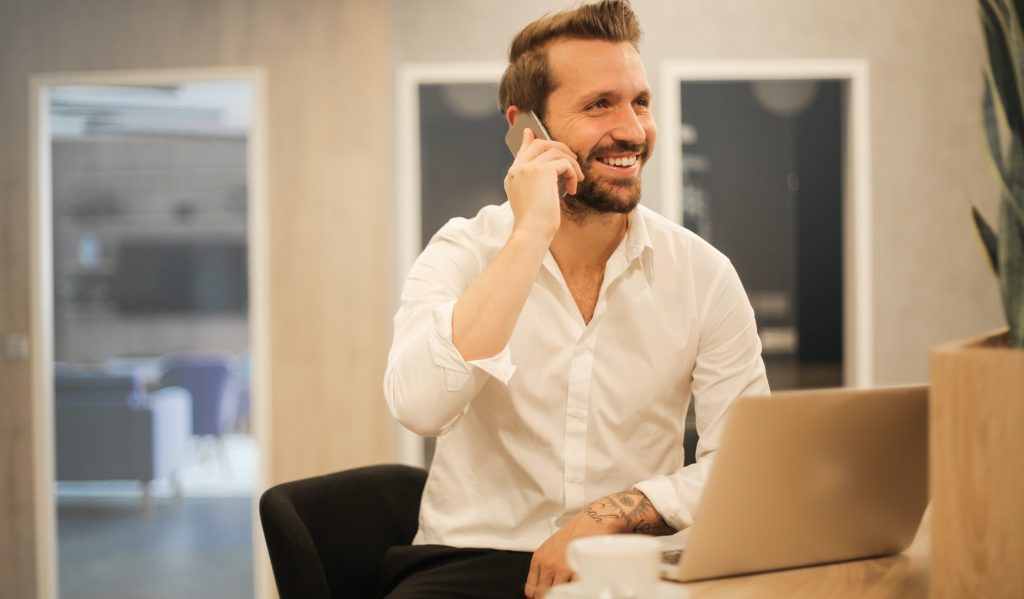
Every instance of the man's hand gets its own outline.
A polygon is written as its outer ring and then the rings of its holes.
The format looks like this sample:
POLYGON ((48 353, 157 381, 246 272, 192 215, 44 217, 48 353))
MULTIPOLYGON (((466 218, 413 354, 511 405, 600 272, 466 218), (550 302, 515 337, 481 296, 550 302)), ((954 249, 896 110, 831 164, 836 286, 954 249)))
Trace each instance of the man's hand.
POLYGON ((537 138, 531 129, 524 129, 522 144, 504 181, 504 185, 515 219, 514 230, 538 233, 545 237, 549 243, 559 228, 561 215, 561 199, 558 192, 558 182, 560 177, 564 179, 566 192, 575 195, 578 183, 585 177, 575 155, 564 143, 537 138))
POLYGON ((657 535, 667 535, 675 532, 656 511, 648 498, 639 490, 633 489, 629 491, 613 494, 593 501, 573 517, 569 522, 550 537, 534 552, 524 592, 527 598, 536 599, 553 586, 575 580, 575 574, 569 567, 566 559, 569 542, 577 538, 596 535, 630 533, 657 535))

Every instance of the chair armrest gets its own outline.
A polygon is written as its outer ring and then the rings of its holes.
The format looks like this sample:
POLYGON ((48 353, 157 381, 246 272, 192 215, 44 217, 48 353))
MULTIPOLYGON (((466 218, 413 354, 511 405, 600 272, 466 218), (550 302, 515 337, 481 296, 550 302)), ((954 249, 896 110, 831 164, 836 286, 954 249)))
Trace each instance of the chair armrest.
POLYGON ((420 500, 427 475, 423 469, 399 465, 380 465, 366 467, 277 485, 264 493, 260 501, 260 515, 277 585, 281 599, 341 596, 372 597, 379 593, 378 573, 384 552, 392 546, 410 544, 417 530, 420 500))

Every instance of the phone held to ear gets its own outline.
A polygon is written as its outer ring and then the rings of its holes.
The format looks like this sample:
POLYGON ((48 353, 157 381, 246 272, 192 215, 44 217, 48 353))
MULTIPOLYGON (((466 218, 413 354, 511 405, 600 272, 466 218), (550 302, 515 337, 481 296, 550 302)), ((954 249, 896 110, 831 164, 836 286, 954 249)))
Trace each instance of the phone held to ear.
MULTIPOLYGON (((536 138, 548 140, 552 139, 536 114, 532 111, 522 112, 516 120, 515 124, 511 126, 505 137, 505 142, 514 156, 517 155, 519 149, 522 143, 523 130, 528 128, 533 131, 536 138)), ((564 198, 567 194, 565 188, 565 182, 563 177, 559 177, 558 188, 560 197, 564 198)))
POLYGON ((540 139, 551 140, 550 136, 537 116, 533 111, 522 112, 516 120, 515 124, 511 126, 505 137, 505 142, 514 156, 517 154, 522 142, 523 133, 524 129, 529 128, 534 132, 535 137, 540 139))

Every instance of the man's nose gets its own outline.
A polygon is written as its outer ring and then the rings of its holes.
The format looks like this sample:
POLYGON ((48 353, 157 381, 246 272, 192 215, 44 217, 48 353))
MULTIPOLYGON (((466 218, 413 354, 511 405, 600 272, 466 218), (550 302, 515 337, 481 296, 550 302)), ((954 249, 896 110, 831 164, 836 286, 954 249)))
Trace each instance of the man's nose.
POLYGON ((611 136, 617 141, 624 141, 630 143, 644 143, 646 140, 646 131, 643 126, 639 117, 631 106, 625 109, 616 111, 615 121, 611 136))

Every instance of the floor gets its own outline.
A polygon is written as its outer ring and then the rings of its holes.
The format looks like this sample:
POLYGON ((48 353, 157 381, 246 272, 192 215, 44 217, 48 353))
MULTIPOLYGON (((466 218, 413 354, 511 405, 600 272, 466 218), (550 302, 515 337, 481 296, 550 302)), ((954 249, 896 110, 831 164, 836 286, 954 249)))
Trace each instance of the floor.
POLYGON ((252 544, 252 491, 255 479, 256 448, 250 437, 239 436, 227 439, 222 446, 198 442, 190 448, 190 460, 182 474, 183 498, 175 499, 168 481, 160 481, 152 486, 153 500, 150 508, 145 508, 138 483, 60 483, 57 490, 59 581, 61 599, 176 599, 189 597, 246 598, 253 597, 252 544))
POLYGON ((249 498, 186 498, 180 501, 158 498, 148 513, 141 511, 138 500, 125 497, 59 497, 58 502, 59 573, 60 597, 67 599, 177 599, 189 597, 248 598, 253 596, 251 517, 251 503, 249 498))

